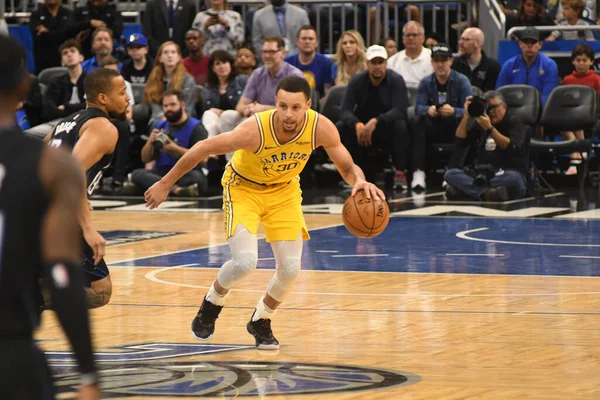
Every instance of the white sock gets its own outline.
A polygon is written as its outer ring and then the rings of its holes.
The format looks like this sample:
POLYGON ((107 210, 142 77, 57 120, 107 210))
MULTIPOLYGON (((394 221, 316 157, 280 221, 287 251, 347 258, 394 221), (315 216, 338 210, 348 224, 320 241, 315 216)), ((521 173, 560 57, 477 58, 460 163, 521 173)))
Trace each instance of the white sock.
POLYGON ((219 294, 215 289, 214 286, 214 282, 213 282, 206 296, 206 300, 207 300, 211 303, 217 306, 224 306, 225 302, 225 298, 227 294, 223 295, 219 294))
POLYGON ((264 297, 263 295, 258 301, 254 315, 252 317, 252 322, 254 322, 260 319, 271 319, 274 314, 275 314, 276 310, 273 310, 268 307, 264 302, 264 297))

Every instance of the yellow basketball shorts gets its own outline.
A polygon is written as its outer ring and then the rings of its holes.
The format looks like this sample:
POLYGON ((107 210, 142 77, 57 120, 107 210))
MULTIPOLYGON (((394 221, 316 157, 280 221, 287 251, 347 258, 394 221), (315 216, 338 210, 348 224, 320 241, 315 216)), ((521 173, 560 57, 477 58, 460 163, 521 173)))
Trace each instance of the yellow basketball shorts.
POLYGON ((227 166, 222 179, 223 190, 223 203, 225 231, 228 239, 234 235, 238 225, 242 224, 252 235, 257 233, 259 222, 263 224, 266 234, 266 242, 281 241, 293 241, 297 239, 300 232, 302 232, 304 241, 310 239, 301 207, 302 199, 299 179, 294 179, 288 183, 284 183, 265 186, 247 180, 236 173, 231 167, 227 166))

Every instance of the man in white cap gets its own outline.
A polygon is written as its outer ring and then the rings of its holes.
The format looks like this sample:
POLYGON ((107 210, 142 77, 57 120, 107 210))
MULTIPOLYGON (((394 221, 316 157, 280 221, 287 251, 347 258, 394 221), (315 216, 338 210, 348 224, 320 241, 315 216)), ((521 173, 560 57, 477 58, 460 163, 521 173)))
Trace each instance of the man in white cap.
POLYGON ((406 86, 402 76, 391 70, 387 69, 387 52, 384 47, 377 45, 368 47, 366 55, 368 69, 354 75, 348 84, 346 92, 340 108, 340 120, 337 125, 342 137, 342 142, 349 151, 355 161, 372 180, 374 173, 381 172, 385 166, 380 163, 374 163, 372 157, 381 155, 375 150, 381 150, 391 154, 395 170, 394 189, 406 189, 406 179, 405 170, 408 146, 410 142, 409 133, 407 125, 407 111, 408 99, 406 86))

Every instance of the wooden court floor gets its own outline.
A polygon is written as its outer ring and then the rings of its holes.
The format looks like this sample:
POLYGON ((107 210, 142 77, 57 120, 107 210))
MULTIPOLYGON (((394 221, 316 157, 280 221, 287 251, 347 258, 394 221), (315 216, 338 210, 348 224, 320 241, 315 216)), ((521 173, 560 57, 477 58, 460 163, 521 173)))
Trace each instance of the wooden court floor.
MULTIPOLYGON (((197 342, 190 333, 190 323, 210 283, 216 276, 217 268, 169 268, 139 265, 135 267, 111 267, 114 290, 110 305, 91 311, 95 346, 104 358, 113 356, 121 346, 157 343, 161 346, 210 344, 239 346, 236 350, 189 355, 189 349, 170 358, 140 357, 103 365, 104 393, 107 398, 197 398, 201 396, 230 397, 289 398, 304 392, 301 398, 356 399, 600 399, 600 278, 581 277, 332 271, 302 270, 294 289, 273 320, 273 329, 282 346, 278 352, 265 352, 246 347, 254 344, 244 327, 274 270, 257 269, 239 289, 232 291, 218 321, 215 335, 207 342, 197 342), (245 364, 257 366, 242 390, 206 391, 199 383, 213 372, 216 384, 229 380, 221 368, 244 368, 245 364), (297 365, 323 364, 310 377, 263 372, 284 364, 288 373, 297 365), (381 371, 392 371, 391 386, 383 385, 381 371), (167 370, 171 379, 181 379, 156 386, 167 370), (311 386, 331 389, 312 392, 311 386), (342 392, 334 387, 352 388, 342 392), (361 370, 352 374, 350 366, 361 370)), ((184 213, 96 211, 93 216, 99 231, 127 230, 134 231, 180 232, 180 235, 108 246, 106 261, 110 263, 225 243, 221 213, 184 213)), ((70 350, 52 312, 46 312, 37 335, 43 348, 49 352, 70 350)), ((339 224, 341 216, 305 215, 310 229, 339 224)), ((70 398, 69 380, 74 374, 68 369, 56 369, 61 390, 60 398, 70 398)))

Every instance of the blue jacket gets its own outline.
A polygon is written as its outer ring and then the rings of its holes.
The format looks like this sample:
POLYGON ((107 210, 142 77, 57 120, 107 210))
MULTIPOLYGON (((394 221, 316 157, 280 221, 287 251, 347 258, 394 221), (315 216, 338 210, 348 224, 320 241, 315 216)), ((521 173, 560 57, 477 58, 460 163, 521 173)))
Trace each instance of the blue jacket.
MULTIPOLYGON (((472 87, 468 78, 464 75, 452 69, 447 84, 447 103, 455 109, 454 118, 461 118, 464 114, 464 106, 467 97, 472 95, 472 87)), ((439 105, 438 100, 437 85, 435 77, 435 73, 427 76, 420 81, 417 91, 417 97, 416 101, 415 114, 419 116, 426 116, 429 108, 433 105, 439 105)))
POLYGON ((527 66, 521 54, 507 60, 502 67, 496 83, 496 88, 513 84, 524 84, 532 86, 538 89, 541 93, 543 106, 554 88, 558 86, 559 82, 559 77, 557 65, 554 61, 545 55, 540 53, 536 59, 530 67, 527 66))

